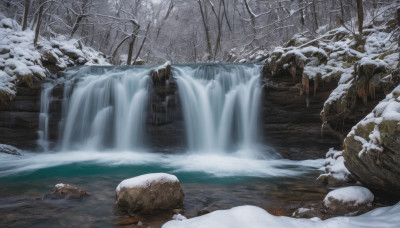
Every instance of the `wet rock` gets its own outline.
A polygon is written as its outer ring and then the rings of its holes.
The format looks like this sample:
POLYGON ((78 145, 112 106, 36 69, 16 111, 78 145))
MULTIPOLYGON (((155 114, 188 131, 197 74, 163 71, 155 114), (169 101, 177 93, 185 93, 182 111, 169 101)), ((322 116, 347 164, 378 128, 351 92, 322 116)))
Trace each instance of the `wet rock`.
POLYGON ((299 208, 293 213, 292 217, 301 218, 312 218, 316 217, 320 218, 323 217, 323 213, 319 210, 314 208, 299 208))
POLYGON ((116 190, 117 194, 116 205, 121 211, 129 213, 152 214, 161 211, 169 210, 178 208, 182 206, 184 195, 180 183, 176 176, 163 173, 156 173, 152 174, 146 174, 122 181, 118 186, 116 190))
POLYGON ((54 188, 47 194, 42 198, 45 199, 58 199, 62 198, 71 199, 80 199, 84 197, 88 196, 88 193, 85 191, 75 186, 67 184, 59 183, 60 184, 56 184, 54 188))
POLYGON ((120 226, 124 226, 128 225, 137 224, 140 222, 138 218, 132 217, 133 218, 129 218, 121 220, 115 223, 115 225, 120 226))
POLYGON ((358 186, 349 186, 351 187, 346 187, 334 190, 328 193, 324 200, 324 206, 327 211, 327 213, 337 215, 354 214, 368 207, 372 207, 372 201, 374 200, 374 196, 371 191, 366 188, 358 186))
POLYGON ((210 212, 209 210, 201 210, 197 212, 197 216, 201 216, 207 214, 211 213, 210 212))
POLYGON ((18 149, 12 146, 7 145, 3 144, 0 144, 0 153, 4 153, 14 155, 21 156, 21 155, 18 151, 18 149))

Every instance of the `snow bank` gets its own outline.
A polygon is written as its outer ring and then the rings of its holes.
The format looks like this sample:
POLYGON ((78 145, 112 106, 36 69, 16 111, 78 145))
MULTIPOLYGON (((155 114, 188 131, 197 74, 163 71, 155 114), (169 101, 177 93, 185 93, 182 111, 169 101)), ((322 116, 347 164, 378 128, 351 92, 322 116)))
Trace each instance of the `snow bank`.
POLYGON ((356 186, 350 186, 348 187, 340 188, 332 191, 327 194, 323 202, 326 207, 329 207, 331 204, 331 200, 335 200, 340 202, 343 203, 351 203, 355 205, 366 204, 372 203, 373 199, 374 201, 374 196, 370 190, 364 187, 356 186))
POLYGON ((118 192, 123 188, 136 188, 149 186, 152 182, 179 182, 178 178, 175 176, 170 174, 162 173, 153 173, 151 174, 147 174, 128 179, 124 180, 117 186, 116 191, 117 192, 118 192))
POLYGON ((376 227, 397 228, 400 223, 400 203, 393 206, 379 208, 362 215, 354 217, 337 217, 326 220, 323 221, 317 218, 307 219, 300 219, 281 216, 274 216, 262 209, 254 206, 241 206, 226 210, 217 211, 198 217, 181 221, 171 221, 161 226, 164 228, 208 228, 212 227, 225 228, 240 228, 244 227, 259 228, 271 227, 278 228, 296 227, 303 228, 319 228, 338 227, 343 228, 366 227, 376 227))

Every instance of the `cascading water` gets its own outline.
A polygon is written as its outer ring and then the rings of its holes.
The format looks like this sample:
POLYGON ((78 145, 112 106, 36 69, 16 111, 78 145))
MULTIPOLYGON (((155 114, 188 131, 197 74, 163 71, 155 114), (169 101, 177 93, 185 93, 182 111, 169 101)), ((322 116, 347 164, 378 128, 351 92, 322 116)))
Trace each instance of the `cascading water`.
POLYGON ((177 81, 181 101, 183 108, 189 146, 191 151, 207 151, 211 152, 220 151, 226 151, 232 149, 248 149, 255 143, 257 132, 257 123, 259 111, 261 91, 259 83, 261 66, 254 64, 193 64, 193 65, 173 66, 173 74, 177 81))
MULTIPOLYGON (((66 78, 60 80, 64 85, 63 117, 60 123, 60 142, 61 150, 84 149, 100 150, 106 148, 122 150, 142 149, 144 140, 143 135, 149 92, 153 86, 149 76, 151 69, 143 67, 137 68, 87 67, 69 69, 66 73, 66 78)), ((41 144, 47 146, 46 142, 48 133, 48 118, 49 94, 52 88, 44 88, 42 94, 42 104, 40 122, 41 144)))
POLYGON ((39 132, 38 130, 39 138, 38 143, 41 148, 46 151, 49 149, 48 138, 49 140, 49 114, 48 116, 51 97, 52 85, 48 83, 47 83, 43 85, 43 88, 41 94, 41 103, 40 107, 39 124, 39 132))

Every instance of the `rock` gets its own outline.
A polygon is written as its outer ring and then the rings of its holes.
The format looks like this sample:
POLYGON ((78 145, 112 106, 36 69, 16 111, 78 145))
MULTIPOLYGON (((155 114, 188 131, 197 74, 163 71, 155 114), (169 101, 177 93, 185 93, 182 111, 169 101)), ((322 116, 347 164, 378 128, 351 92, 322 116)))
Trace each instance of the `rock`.
POLYGON ((50 191, 50 193, 45 195, 43 198, 44 199, 58 199, 62 198, 71 199, 80 199, 84 197, 88 196, 87 192, 75 186, 67 184, 59 183, 60 184, 56 184, 54 188, 50 191))
POLYGON ((400 171, 398 168, 400 165, 400 125, 400 85, 394 91, 378 104, 374 110, 356 125, 348 135, 344 142, 344 152, 345 164, 349 171, 362 183, 366 186, 371 188, 388 192, 399 195, 400 185, 400 171))
POLYGON ((331 148, 326 155, 325 163, 324 168, 325 166, 325 174, 321 174, 316 180, 317 183, 324 184, 328 187, 333 187, 353 185, 357 182, 355 179, 345 166, 344 163, 343 151, 338 151, 331 148))
POLYGON ((183 214, 184 213, 183 209, 174 209, 171 211, 175 214, 183 214))
POLYGON ((166 81, 170 78, 171 74, 171 63, 168 61, 162 65, 151 72, 150 75, 152 79, 154 86, 158 86, 162 85, 164 86, 166 85, 166 81))
POLYGON ((301 218, 312 218, 317 217, 321 218, 323 215, 320 211, 314 208, 299 208, 293 213, 292 217, 301 218))
POLYGON ((14 155, 21 156, 21 155, 18 151, 18 149, 12 146, 7 145, 3 144, 0 144, 0 153, 4 153, 14 155))
POLYGON ((363 187, 357 186, 349 186, 351 187, 346 187, 334 190, 328 193, 323 202, 326 209, 329 214, 342 215, 351 213, 355 213, 368 207, 372 206, 371 204, 374 199, 374 196, 369 189, 363 187))
POLYGON ((138 218, 132 217, 133 218, 129 218, 116 222, 115 225, 120 226, 124 226, 134 224, 138 224, 136 223, 140 222, 138 218))
POLYGON ((159 211, 175 209, 181 207, 184 197, 183 192, 177 177, 173 175, 162 173, 154 173, 152 174, 147 174, 124 180, 118 186, 116 190, 117 195, 116 198, 116 205, 121 211, 130 213, 151 214, 159 211))

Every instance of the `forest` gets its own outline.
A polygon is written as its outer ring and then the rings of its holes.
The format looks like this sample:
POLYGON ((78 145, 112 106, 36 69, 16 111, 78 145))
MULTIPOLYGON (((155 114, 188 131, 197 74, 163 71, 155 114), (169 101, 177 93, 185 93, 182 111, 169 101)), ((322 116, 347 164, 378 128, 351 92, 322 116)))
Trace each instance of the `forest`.
POLYGON ((249 55, 260 50, 269 51, 275 47, 283 44, 294 35, 300 33, 308 37, 316 37, 319 32, 328 30, 340 26, 344 23, 349 23, 347 27, 353 32, 357 31, 357 13, 360 4, 369 20, 364 23, 369 23, 381 15, 387 13, 385 9, 390 8, 396 8, 398 1, 388 0, 373 0, 363 1, 341 0, 259 0, 255 1, 247 0, 196 0, 191 1, 179 0, 162 1, 158 0, 131 0, 127 1, 117 0, 2 0, 0 6, 5 15, 18 21, 22 25, 22 29, 31 29, 35 31, 37 38, 40 34, 45 40, 63 35, 68 38, 73 38, 106 54, 115 65, 131 65, 139 60, 149 64, 162 63, 168 60, 175 63, 223 61, 231 61, 238 56, 249 55))

